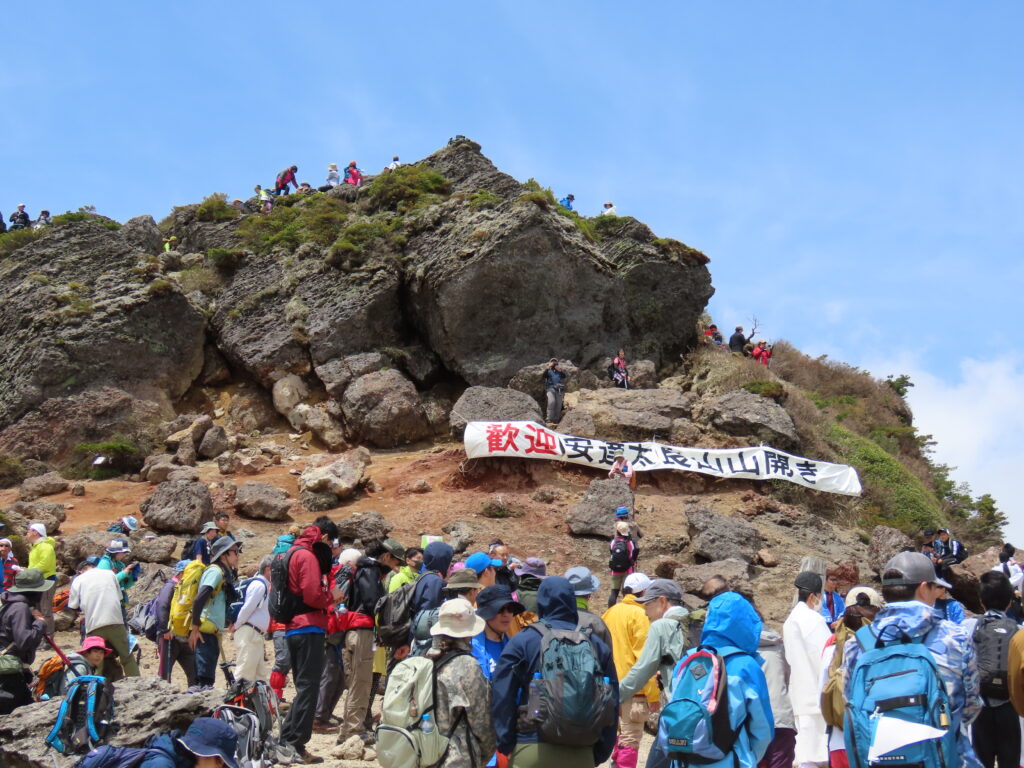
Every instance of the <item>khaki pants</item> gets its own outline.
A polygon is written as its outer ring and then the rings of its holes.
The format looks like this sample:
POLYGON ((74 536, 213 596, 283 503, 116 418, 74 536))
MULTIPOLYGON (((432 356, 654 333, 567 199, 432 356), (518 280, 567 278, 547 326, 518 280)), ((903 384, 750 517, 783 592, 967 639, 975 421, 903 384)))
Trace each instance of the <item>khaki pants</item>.
POLYGON ((341 732, 346 736, 363 733, 365 729, 364 720, 369 702, 373 670, 373 650, 374 634, 371 629, 356 629, 347 631, 345 637, 343 662, 347 680, 347 695, 341 732))
POLYGON ((259 680, 266 681, 269 673, 265 655, 265 644, 264 635, 251 625, 245 624, 234 631, 234 643, 236 648, 235 673, 236 678, 252 682, 259 680))
POLYGON ((645 696, 635 696, 620 705, 619 732, 618 741, 619 747, 631 747, 638 750, 643 735, 644 726, 650 710, 645 696))
POLYGON ((103 638, 114 652, 124 670, 126 676, 140 676, 140 671, 135 658, 130 652, 127 627, 121 624, 98 627, 86 634, 90 636, 97 636, 103 638))
POLYGON ((55 594, 57 583, 54 578, 48 581, 49 586, 47 590, 41 594, 39 609, 43 617, 46 626, 45 633, 51 637, 53 636, 55 629, 55 623, 53 607, 53 599, 55 594))

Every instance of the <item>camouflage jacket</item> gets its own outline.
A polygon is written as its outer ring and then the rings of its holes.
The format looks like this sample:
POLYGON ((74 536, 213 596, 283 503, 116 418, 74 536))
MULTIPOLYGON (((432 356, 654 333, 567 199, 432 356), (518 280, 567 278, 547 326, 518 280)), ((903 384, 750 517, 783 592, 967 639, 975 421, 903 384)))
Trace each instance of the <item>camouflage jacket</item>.
POLYGON ((473 655, 467 653, 449 661, 442 666, 437 678, 437 699, 435 703, 436 720, 439 731, 447 735, 456 721, 459 723, 452 734, 448 753, 441 766, 445 768, 483 768, 493 755, 496 747, 496 737, 491 718, 491 688, 481 671, 479 664, 473 655))

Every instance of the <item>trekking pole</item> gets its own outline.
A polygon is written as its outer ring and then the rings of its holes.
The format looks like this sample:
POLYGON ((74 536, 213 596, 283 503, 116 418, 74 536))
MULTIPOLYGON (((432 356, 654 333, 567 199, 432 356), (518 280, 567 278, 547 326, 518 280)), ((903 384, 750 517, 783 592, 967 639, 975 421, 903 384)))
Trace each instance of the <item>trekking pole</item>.
POLYGON ((73 670, 70 660, 68 658, 61 650, 50 636, 44 633, 43 637, 55 652, 57 655, 68 668, 73 670))

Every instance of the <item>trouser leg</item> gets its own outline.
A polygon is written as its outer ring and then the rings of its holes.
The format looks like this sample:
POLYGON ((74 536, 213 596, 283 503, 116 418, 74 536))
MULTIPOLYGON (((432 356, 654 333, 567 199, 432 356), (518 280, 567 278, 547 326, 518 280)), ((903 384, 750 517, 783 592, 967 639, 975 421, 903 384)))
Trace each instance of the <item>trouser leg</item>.
POLYGON ((113 651, 124 670, 125 676, 140 676, 140 671, 136 659, 130 652, 127 628, 122 624, 99 627, 88 633, 90 635, 102 637, 113 651))
POLYGON ((282 740, 298 750, 303 750, 311 737, 318 695, 319 685, 325 659, 324 653, 325 639, 322 633, 297 634, 287 638, 288 648, 294 671, 293 675, 296 693, 282 729, 282 740))
POLYGON ((342 661, 342 650, 340 645, 327 645, 325 649, 325 663, 323 672, 321 676, 315 719, 322 723, 328 722, 331 717, 344 689, 345 681, 344 667, 342 661))
POLYGON ((349 630, 345 636, 345 650, 343 661, 345 668, 348 692, 345 707, 341 733, 349 736, 364 732, 364 718, 369 699, 372 676, 373 632, 368 629, 349 630))
POLYGON ((235 673, 238 679, 242 679, 252 682, 259 680, 267 681, 267 666, 265 658, 265 644, 264 635, 255 628, 248 625, 244 625, 236 630, 234 637, 237 652, 235 673))
POLYGON ((42 593, 39 605, 39 609, 43 617, 46 626, 45 633, 52 637, 55 630, 55 622, 53 608, 53 600, 56 589, 56 580, 48 580, 49 586, 46 591, 42 593))

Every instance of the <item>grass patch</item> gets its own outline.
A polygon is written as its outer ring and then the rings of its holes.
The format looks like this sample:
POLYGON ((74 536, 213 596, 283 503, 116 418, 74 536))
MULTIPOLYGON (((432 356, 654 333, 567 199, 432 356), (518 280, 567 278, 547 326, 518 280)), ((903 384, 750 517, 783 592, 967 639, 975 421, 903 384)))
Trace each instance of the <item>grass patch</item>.
POLYGON ((234 271, 239 264, 243 253, 239 251, 235 251, 221 248, 212 248, 207 251, 207 257, 218 271, 229 273, 234 271))
POLYGON ((520 204, 532 203, 545 210, 560 208, 551 189, 542 187, 535 179, 531 178, 524 185, 528 191, 516 199, 516 202, 520 204))
POLYGON ((452 185, 444 176, 427 166, 409 165, 400 167, 392 172, 377 176, 370 186, 369 195, 373 210, 409 210, 417 205, 426 195, 448 195, 452 185))
POLYGON ((223 193, 214 193, 204 198, 195 211, 196 220, 204 222, 220 222, 236 219, 239 213, 227 201, 227 196, 223 193))
POLYGON ((473 193, 468 200, 471 209, 475 211, 495 208, 502 202, 502 198, 484 189, 482 189, 473 193))
POLYGON ((363 265, 371 252, 383 243, 389 243, 399 249, 405 244, 405 236, 402 230, 403 220, 400 216, 387 219, 367 219, 358 221, 342 230, 332 245, 326 260, 328 264, 346 270, 351 270, 363 265))
POLYGON ((741 387, 751 393, 773 400, 781 405, 786 401, 788 394, 784 385, 777 381, 761 380, 755 380, 745 384, 741 387))
POLYGON ((610 215, 600 215, 590 220, 595 234, 599 240, 617 235, 630 223, 630 217, 621 217, 610 215))
POLYGON ((122 225, 116 221, 94 213, 80 210, 75 212, 68 211, 62 214, 53 217, 53 226, 59 226, 75 222, 88 221, 93 221, 108 229, 115 231, 120 229, 122 225))
POLYGON ((266 253, 279 245, 292 250, 304 242, 313 242, 323 246, 331 245, 345 227, 348 217, 348 204, 334 198, 322 196, 295 195, 302 204, 282 207, 276 205, 268 216, 247 216, 241 223, 237 233, 247 248, 258 253, 266 253))
POLYGON ((146 289, 147 293, 154 295, 161 295, 173 292, 174 290, 174 286, 171 281, 163 278, 157 278, 148 283, 146 289))
POLYGON ((23 229, 6 232, 0 235, 0 258, 4 258, 8 256, 18 249, 34 241, 42 236, 46 232, 45 228, 36 230, 30 229, 23 229))
POLYGON ((6 455, 0 455, 0 489, 4 489, 13 487, 21 483, 28 475, 27 471, 22 463, 19 459, 6 455))
POLYGON ((209 294, 217 292, 222 285, 221 275, 216 269, 206 266, 196 266, 178 273, 175 277, 183 293, 187 294, 196 291, 209 294))

